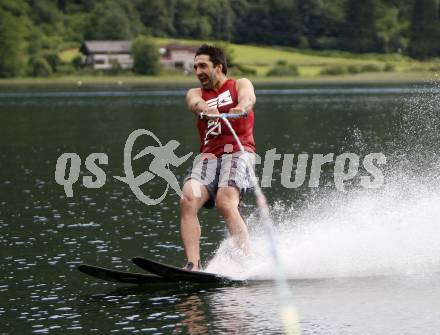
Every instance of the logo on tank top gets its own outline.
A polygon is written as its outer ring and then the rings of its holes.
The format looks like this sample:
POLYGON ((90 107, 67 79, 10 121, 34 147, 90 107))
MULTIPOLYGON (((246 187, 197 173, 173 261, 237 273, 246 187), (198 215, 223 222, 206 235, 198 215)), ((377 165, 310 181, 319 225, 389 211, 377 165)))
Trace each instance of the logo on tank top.
POLYGON ((230 104, 234 102, 233 101, 231 94, 229 90, 226 91, 220 94, 215 98, 206 101, 206 102, 208 105, 208 107, 213 108, 225 106, 230 104))
MULTIPOLYGON (((233 103, 233 99, 229 90, 221 93, 215 98, 206 101, 206 102, 210 108, 216 108, 229 105, 229 104, 233 103)), ((219 120, 209 120, 207 124, 207 129, 204 140, 205 146, 209 142, 210 138, 216 137, 221 134, 222 130, 221 128, 221 124, 219 120)))
POLYGON ((207 129, 204 140, 204 144, 206 145, 209 141, 209 137, 213 137, 217 136, 221 134, 221 124, 219 120, 209 120, 207 125, 207 129))

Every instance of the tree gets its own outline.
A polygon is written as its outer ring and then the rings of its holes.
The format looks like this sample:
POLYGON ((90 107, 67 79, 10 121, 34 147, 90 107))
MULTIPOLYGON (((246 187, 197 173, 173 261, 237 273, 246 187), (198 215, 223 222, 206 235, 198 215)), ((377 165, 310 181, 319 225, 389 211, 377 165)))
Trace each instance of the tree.
POLYGON ((269 1, 257 0, 251 2, 241 1, 232 7, 236 10, 237 20, 237 28, 235 34, 234 41, 242 43, 253 43, 275 45, 295 46, 298 43, 300 35, 298 11, 295 0, 271 0, 269 1))
POLYGON ((346 26, 345 37, 346 43, 345 48, 354 52, 371 52, 377 50, 377 34, 375 24, 375 20, 373 0, 349 0, 347 4, 346 26))
POLYGON ((234 15, 232 11, 231 4, 229 0, 204 0, 199 2, 198 11, 204 14, 210 25, 211 29, 211 36, 215 39, 221 40, 225 40, 229 41, 231 39, 233 31, 233 17, 234 15))
POLYGON ((154 36, 164 36, 173 35, 175 32, 174 23, 173 18, 174 20, 176 1, 174 0, 138 0, 136 3, 136 7, 139 11, 141 20, 145 26, 145 27, 149 28, 154 36))
POLYGON ((9 12, 0 8, 0 77, 14 77, 24 73, 25 39, 25 32, 23 22, 19 17, 15 16, 9 12))
POLYGON ((49 77, 52 75, 53 71, 50 65, 47 61, 47 60, 41 57, 35 56, 37 57, 32 57, 29 61, 29 65, 30 75, 34 77, 49 77))
MULTIPOLYGON (((310 27, 307 31, 308 40, 310 40, 310 47, 313 49, 337 49, 341 48, 341 36, 342 38, 344 29, 346 12, 345 13, 346 4, 346 0, 320 0, 317 5, 315 0, 315 5, 309 9, 309 12, 307 22, 313 22, 314 27, 310 27)), ((300 12, 301 18, 304 14, 300 12)), ((304 28, 304 25, 305 20, 302 20, 304 28)))
POLYGON ((95 0, 73 0, 75 1, 69 0, 57 0, 57 5, 59 9, 65 13, 84 13, 91 12, 95 6, 96 2, 95 0))
POLYGON ((301 35, 304 36, 306 42, 305 44, 313 47, 317 45, 316 39, 322 34, 324 30, 324 26, 323 17, 321 13, 321 1, 317 0, 297 0, 298 9, 300 22, 300 27, 301 35))
POLYGON ((411 14, 413 9, 414 3, 414 2, 418 0, 380 0, 379 4, 379 10, 381 6, 384 6, 389 8, 393 7, 399 9, 399 18, 405 20, 410 20, 411 18, 411 14))
POLYGON ((196 35, 197 27, 197 22, 200 18, 199 14, 197 10, 198 1, 192 0, 180 0, 176 2, 176 7, 174 21, 174 26, 176 30, 176 35, 180 37, 200 37, 196 35))
POLYGON ((130 31, 130 23, 126 15, 122 12, 116 9, 111 9, 113 10, 107 12, 104 16, 99 18, 98 22, 94 36, 98 39, 113 40, 126 40, 131 39, 132 35, 130 31))
POLYGON ((95 8, 93 12, 93 17, 87 30, 85 38, 90 39, 123 40, 128 40, 138 35, 142 30, 142 24, 140 20, 139 15, 131 1, 121 2, 113 0, 108 0, 99 3, 95 8))
POLYGON ((399 9, 395 7, 389 8, 384 8, 382 12, 382 16, 378 19, 376 24, 379 38, 382 44, 382 48, 385 53, 395 52, 401 50, 406 49, 407 45, 407 38, 404 38, 409 25, 409 21, 399 20, 399 9))
POLYGON ((216 23, 214 19, 216 14, 216 9, 218 5, 216 0, 178 0, 175 4, 174 26, 176 31, 176 36, 181 37, 186 37, 203 39, 213 38, 214 26, 216 23))
POLYGON ((133 68, 133 72, 138 74, 149 75, 155 75, 159 74, 160 70, 159 57, 159 53, 157 48, 152 39, 145 36, 140 36, 134 40, 132 46, 132 56, 134 60, 133 68))
MULTIPOLYGON (((300 40, 301 32, 301 26, 299 12, 297 4, 297 1, 287 0, 271 0, 269 6, 269 15, 268 20, 270 21, 271 31, 266 32, 266 37, 265 39, 267 44, 272 44, 275 36, 275 44, 279 45, 296 46, 300 40)), ((266 2, 263 2, 264 6, 268 6, 266 2)))
POLYGON ((250 5, 247 0, 236 0, 231 2, 231 9, 233 13, 234 17, 234 21, 232 33, 231 40, 235 42, 242 43, 247 40, 247 35, 249 31, 248 26, 249 17, 250 5))
POLYGON ((410 47, 410 54, 417 58, 422 58, 431 57, 439 54, 440 49, 438 43, 440 37, 440 33, 438 11, 438 5, 436 0, 418 0, 414 2, 413 13, 411 24, 410 47))
POLYGON ((60 18, 61 13, 56 6, 55 2, 46 0, 39 0, 37 1, 32 1, 32 16, 34 24, 38 25, 39 24, 54 24, 58 21, 61 21, 61 16, 60 18))

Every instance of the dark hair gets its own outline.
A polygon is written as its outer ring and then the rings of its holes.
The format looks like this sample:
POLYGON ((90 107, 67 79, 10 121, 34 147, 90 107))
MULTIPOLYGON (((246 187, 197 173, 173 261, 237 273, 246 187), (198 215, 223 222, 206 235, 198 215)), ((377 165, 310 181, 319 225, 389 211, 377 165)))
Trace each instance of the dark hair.
POLYGON ((222 49, 212 46, 206 44, 202 44, 197 50, 195 56, 202 55, 208 55, 210 59, 211 62, 216 66, 221 64, 222 66, 222 71, 226 76, 227 72, 227 65, 226 58, 222 49))

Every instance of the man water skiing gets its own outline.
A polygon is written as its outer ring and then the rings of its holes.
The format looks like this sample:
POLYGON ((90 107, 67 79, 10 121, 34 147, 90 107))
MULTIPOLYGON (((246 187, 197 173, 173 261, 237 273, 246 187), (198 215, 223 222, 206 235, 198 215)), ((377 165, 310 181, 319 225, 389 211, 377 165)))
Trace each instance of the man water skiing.
POLYGON ((231 124, 245 150, 250 153, 255 153, 255 142, 253 136, 254 114, 252 109, 256 101, 253 85, 248 79, 244 78, 234 80, 227 78, 227 65, 225 55, 221 49, 203 44, 197 51, 194 60, 194 69, 202 88, 194 88, 187 91, 186 100, 188 109, 198 117, 197 126, 200 138, 200 151, 202 155, 201 161, 191 168, 185 177, 180 204, 181 212, 181 234, 187 261, 184 270, 200 270, 200 240, 201 230, 197 214, 201 207, 211 208, 216 206, 225 220, 229 232, 236 246, 242 250, 245 255, 248 251, 248 232, 247 227, 237 208, 241 198, 245 191, 252 186, 245 159, 242 154, 231 132, 221 119, 206 118, 204 115, 224 113, 247 113, 247 117, 230 120, 231 124))

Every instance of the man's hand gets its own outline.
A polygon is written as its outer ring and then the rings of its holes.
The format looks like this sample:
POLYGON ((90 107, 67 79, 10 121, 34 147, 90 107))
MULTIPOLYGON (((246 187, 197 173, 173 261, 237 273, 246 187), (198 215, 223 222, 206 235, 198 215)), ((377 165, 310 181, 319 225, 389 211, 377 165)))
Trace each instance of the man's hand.
POLYGON ((230 114, 241 114, 245 112, 245 109, 243 107, 235 106, 237 107, 230 108, 229 111, 230 114))
POLYGON ((220 114, 218 109, 216 108, 206 108, 206 109, 202 111, 199 115, 201 119, 206 119, 205 115, 216 115, 220 114))

